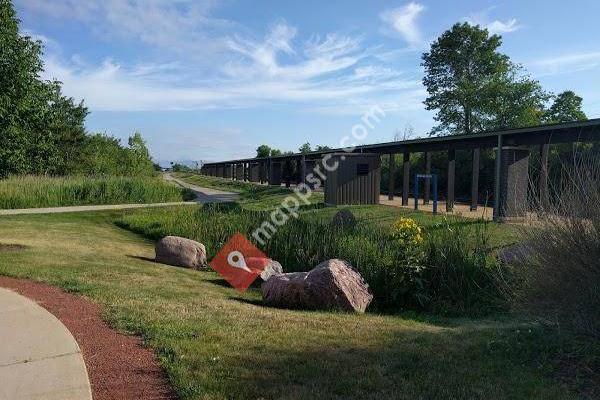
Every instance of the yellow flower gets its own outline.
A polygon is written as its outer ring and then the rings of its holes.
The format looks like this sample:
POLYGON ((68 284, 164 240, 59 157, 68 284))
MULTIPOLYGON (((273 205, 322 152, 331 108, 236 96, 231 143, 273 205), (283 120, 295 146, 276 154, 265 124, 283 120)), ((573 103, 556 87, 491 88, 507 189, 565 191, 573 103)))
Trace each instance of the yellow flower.
POLYGON ((423 242, 423 230, 413 219, 401 217, 395 221, 392 227, 393 232, 392 233, 394 238, 399 241, 401 245, 408 246, 417 246, 423 242))

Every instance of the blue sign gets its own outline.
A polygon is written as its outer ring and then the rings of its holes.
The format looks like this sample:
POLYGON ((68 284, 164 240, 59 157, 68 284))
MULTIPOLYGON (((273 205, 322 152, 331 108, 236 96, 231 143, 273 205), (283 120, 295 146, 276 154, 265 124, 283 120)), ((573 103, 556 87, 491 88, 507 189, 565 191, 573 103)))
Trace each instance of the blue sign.
POLYGON ((425 179, 427 186, 431 182, 433 185, 432 191, 433 193, 433 214, 437 214, 438 197, 437 184, 437 174, 416 174, 414 182, 414 209, 418 211, 418 199, 419 195, 418 191, 419 187, 419 179, 425 179))

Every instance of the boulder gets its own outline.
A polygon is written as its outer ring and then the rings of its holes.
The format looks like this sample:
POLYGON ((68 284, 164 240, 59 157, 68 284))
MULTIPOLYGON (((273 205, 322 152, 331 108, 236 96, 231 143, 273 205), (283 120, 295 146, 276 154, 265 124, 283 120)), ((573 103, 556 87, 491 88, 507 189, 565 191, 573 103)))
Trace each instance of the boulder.
POLYGON ((498 251, 497 256, 498 260, 503 264, 510 265, 517 265, 526 261, 532 254, 532 250, 527 243, 517 243, 512 245, 506 246, 498 251))
POLYGON ((371 302, 373 297, 361 275, 347 261, 336 259, 332 259, 324 262, 308 272, 285 273, 271 276, 262 286, 262 296, 266 304, 279 307, 326 310, 335 310, 363 312, 371 302))
POLYGON ((356 225, 356 220, 353 214, 350 210, 346 209, 342 209, 335 214, 330 224, 335 227, 352 227, 356 225))
POLYGON ((203 269, 207 267, 207 263, 205 246, 201 243, 185 238, 174 236, 166 236, 158 241, 155 246, 155 252, 156 254, 155 261, 159 263, 195 269, 203 269))

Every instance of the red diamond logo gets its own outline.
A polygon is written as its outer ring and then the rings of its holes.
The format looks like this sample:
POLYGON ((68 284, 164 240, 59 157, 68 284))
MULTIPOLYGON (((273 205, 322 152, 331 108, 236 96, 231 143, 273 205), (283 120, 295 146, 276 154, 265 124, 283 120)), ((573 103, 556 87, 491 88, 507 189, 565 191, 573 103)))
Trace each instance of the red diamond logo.
POLYGON ((238 232, 232 236, 229 240, 209 263, 212 269, 219 273, 224 279, 240 292, 244 292, 261 273, 267 265, 269 260, 267 256, 248 240, 245 236, 238 232))

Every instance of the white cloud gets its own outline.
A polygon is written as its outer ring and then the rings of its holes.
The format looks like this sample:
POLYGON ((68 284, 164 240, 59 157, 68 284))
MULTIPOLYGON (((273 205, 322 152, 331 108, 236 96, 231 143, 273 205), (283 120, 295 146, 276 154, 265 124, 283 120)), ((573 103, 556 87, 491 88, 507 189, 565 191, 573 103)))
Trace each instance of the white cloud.
POLYGON ((411 2, 401 7, 384 11, 380 15, 381 20, 387 24, 387 29, 401 35, 411 47, 417 47, 423 43, 422 35, 416 21, 418 17, 425 9, 423 5, 415 2, 411 2))
MULTIPOLYGON (((283 20, 275 21, 261 37, 233 22, 213 17, 214 7, 212 1, 178 0, 91 0, 83 2, 72 0, 54 0, 51 6, 44 0, 20 0, 23 7, 31 12, 67 21, 75 20, 88 26, 91 32, 116 41, 123 47, 132 39, 134 46, 148 46, 138 53, 147 57, 134 63, 127 59, 113 60, 110 55, 100 56, 101 62, 91 63, 77 54, 65 55, 61 49, 50 49, 45 57, 47 78, 55 78, 63 82, 65 93, 78 99, 83 98, 91 110, 114 111, 180 110, 251 107, 267 104, 293 103, 297 107, 339 109, 359 103, 374 102, 391 92, 400 99, 402 93, 422 88, 419 80, 405 76, 377 54, 383 50, 364 46, 362 38, 332 32, 303 38, 297 28, 283 20)), ((412 43, 421 40, 416 26, 409 27, 423 7, 416 3, 411 3, 403 8, 391 11, 398 23, 412 43)))
POLYGON ((489 16, 490 12, 495 8, 491 7, 483 11, 475 13, 473 13, 468 17, 464 18, 465 21, 473 25, 478 25, 488 30, 490 34, 504 34, 514 32, 522 28, 521 27, 516 18, 511 18, 505 21, 495 20, 491 20, 489 16))
POLYGON ((91 31, 107 40, 126 39, 174 53, 185 54, 198 60, 204 59, 208 55, 226 51, 227 45, 221 34, 222 30, 237 26, 234 22, 212 16, 214 0, 99 0, 19 0, 20 5, 29 12, 58 19, 81 22, 87 25, 91 31))
POLYGON ((491 34, 500 34, 513 32, 520 29, 520 24, 519 26, 515 17, 504 22, 497 20, 495 20, 487 24, 486 27, 491 34))
POLYGON ((592 52, 574 53, 569 53, 556 56, 538 59, 537 59, 526 64, 540 75, 551 75, 576 72, 600 68, 600 51, 590 51, 592 52))

